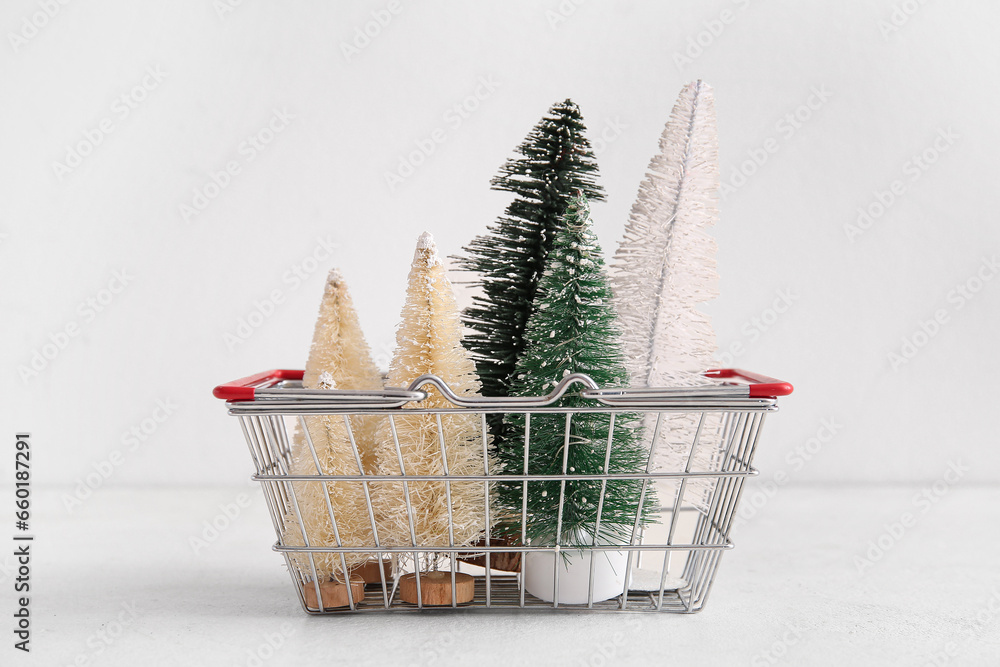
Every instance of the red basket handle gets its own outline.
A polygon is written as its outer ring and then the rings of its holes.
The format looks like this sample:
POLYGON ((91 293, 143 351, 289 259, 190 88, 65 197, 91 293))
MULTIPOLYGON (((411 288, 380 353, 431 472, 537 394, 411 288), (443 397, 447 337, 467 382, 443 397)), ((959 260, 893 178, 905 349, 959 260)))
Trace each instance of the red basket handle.
MULTIPOLYGON (((255 389, 271 386, 282 380, 301 380, 304 374, 303 370, 274 369, 219 385, 213 391, 213 395, 217 398, 229 401, 253 401, 255 397, 255 389)), ((749 397, 756 398, 787 396, 793 392, 793 386, 789 383, 766 376, 739 369, 713 369, 703 373, 707 377, 722 379, 737 379, 747 382, 749 386, 749 397)))
POLYGON ((276 369, 255 374, 217 386, 213 391, 213 395, 217 398, 229 401, 253 401, 255 397, 255 389, 270 386, 282 380, 301 380, 304 375, 304 370, 288 370, 276 369))
POLYGON ((704 372, 705 377, 724 379, 736 379, 746 381, 749 385, 749 397, 754 398, 776 397, 790 395, 793 391, 793 386, 789 383, 766 376, 739 369, 714 369, 704 372))

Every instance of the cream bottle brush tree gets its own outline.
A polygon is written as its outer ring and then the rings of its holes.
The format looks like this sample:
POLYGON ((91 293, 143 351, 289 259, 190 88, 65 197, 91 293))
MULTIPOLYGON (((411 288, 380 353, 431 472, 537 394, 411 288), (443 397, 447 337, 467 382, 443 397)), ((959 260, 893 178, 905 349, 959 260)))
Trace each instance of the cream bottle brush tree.
MULTIPOLYGON (((381 390, 381 378, 361 329, 359 320, 345 282, 339 271, 333 269, 328 276, 303 380, 304 388, 324 389, 381 390)), ((297 481, 293 483, 297 506, 290 507, 285 518, 284 543, 290 546, 305 546, 307 536, 310 546, 328 547, 340 545, 348 547, 374 546, 372 523, 362 482, 343 481, 337 482, 297 481)), ((293 434, 291 474, 361 475, 351 442, 352 435, 365 473, 370 472, 374 464, 373 447, 375 424, 372 417, 357 415, 349 417, 350 429, 341 414, 305 417, 312 448, 299 427, 293 434)), ((316 552, 312 557, 321 582, 332 577, 343 580, 343 564, 340 554, 316 552)), ((364 553, 345 553, 347 569, 366 562, 372 555, 364 553)), ((312 564, 306 554, 297 554, 293 557, 303 572, 311 572, 312 564)))
MULTIPOLYGON (((373 360, 372 352, 363 334, 359 319, 345 281, 339 269, 332 269, 329 273, 303 378, 303 387, 309 388, 347 389, 356 390, 381 390, 383 386, 381 374, 373 360), (331 374, 332 386, 320 387, 323 374, 331 374)), ((357 423, 355 434, 365 471, 371 471, 374 465, 374 455, 372 446, 375 423, 372 418, 358 417, 351 424, 357 423)), ((343 418, 330 417, 321 420, 328 428, 332 427, 340 435, 339 424, 343 424, 343 418)))
MULTIPOLYGON (((405 387, 421 375, 432 374, 443 379, 458 396, 468 397, 480 395, 480 385, 472 359, 461 343, 461 324, 451 285, 430 234, 425 233, 419 238, 409 275, 407 293, 396 337, 396 346, 387 381, 388 386, 405 387)), ((484 482, 411 481, 407 483, 383 480, 372 484, 372 499, 379 521, 379 537, 386 546, 443 546, 472 544, 486 531, 484 482)), ((440 475, 445 473, 445 459, 448 475, 480 475, 485 473, 483 437, 479 415, 465 413, 440 415, 444 453, 438 430, 438 414, 406 415, 405 409, 390 422, 388 418, 381 418, 376 437, 377 474, 382 475, 440 475)), ((409 403, 406 408, 446 408, 454 406, 434 388, 426 385, 427 398, 417 403, 409 403)))
MULTIPOLYGON (((718 200, 719 179, 718 141, 712 88, 700 80, 683 87, 659 141, 659 152, 652 158, 629 217, 623 239, 612 261, 612 288, 625 333, 625 348, 633 383, 638 386, 696 386, 710 383, 701 373, 712 367, 716 351, 716 337, 709 318, 698 309, 700 304, 717 296, 716 245, 708 230, 719 221, 718 200)), ((668 417, 662 429, 655 459, 658 468, 684 471, 697 427, 697 419, 689 416, 668 417)), ((717 452, 709 446, 699 447, 691 460, 693 469, 709 469, 717 464, 717 452)), ((704 499, 708 486, 698 481, 688 486, 690 497, 704 499)), ((714 415, 703 426, 701 443, 710 440, 710 432, 720 427, 714 415)), ((656 416, 648 415, 644 421, 647 444, 652 439, 656 416)))

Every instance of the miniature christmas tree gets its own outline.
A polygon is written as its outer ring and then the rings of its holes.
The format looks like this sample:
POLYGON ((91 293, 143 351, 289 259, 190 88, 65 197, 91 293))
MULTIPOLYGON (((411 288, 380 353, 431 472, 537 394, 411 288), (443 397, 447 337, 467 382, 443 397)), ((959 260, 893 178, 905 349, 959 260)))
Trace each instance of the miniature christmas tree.
MULTIPOLYGON (((367 390, 381 390, 383 386, 381 375, 373 360, 372 352, 363 334, 358 317, 344 279, 337 268, 329 272, 303 379, 303 387, 308 388, 367 390), (321 387, 323 374, 329 374, 326 385, 321 387)), ((356 424, 355 436, 365 471, 371 471, 374 464, 373 437, 376 424, 372 418, 358 417, 351 424, 356 424)), ((327 424, 332 424, 337 436, 341 435, 342 418, 331 417, 323 420, 327 424)), ((313 435, 315 445, 317 435, 322 439, 322 432, 313 435)), ((337 446, 343 441, 333 439, 337 446)))
MULTIPOLYGON (((518 362, 512 392, 519 396, 546 395, 566 374, 585 373, 603 387, 626 387, 630 383, 601 250, 592 231, 586 199, 581 195, 572 199, 548 256, 532 312, 525 331, 526 349, 518 362)), ((566 481, 560 532, 557 536, 561 482, 556 480, 528 482, 526 539, 534 544, 582 544, 591 539, 606 545, 627 542, 636 518, 643 486, 640 480, 608 480, 601 515, 600 534, 595 536, 601 481, 566 481)), ((611 414, 581 412, 572 415, 566 474, 603 474, 611 414)), ((527 474, 562 474, 566 421, 566 414, 532 414, 527 474)), ((611 474, 644 472, 647 460, 635 414, 616 414, 608 470, 611 474)), ((514 435, 524 433, 525 416, 515 413, 504 418, 511 436, 498 455, 505 474, 524 474, 524 441, 514 435)), ((513 540, 521 537, 522 482, 498 484, 499 505, 504 509, 501 530, 513 540)), ((593 402, 577 396, 565 396, 558 405, 570 407, 591 406, 593 402)), ((657 502, 648 492, 643 502, 642 523, 648 522, 657 502)))
POLYGON ((463 321, 473 332, 463 341, 475 360, 485 396, 506 396, 509 392, 517 361, 525 348, 524 332, 546 256, 550 249, 571 195, 578 190, 592 200, 604 200, 603 190, 596 182, 598 168, 587 138, 581 114, 576 104, 568 99, 552 106, 517 149, 518 156, 507 161, 492 182, 492 188, 514 193, 516 197, 486 234, 476 238, 464 249, 468 256, 458 258, 461 267, 479 274, 483 295, 475 297, 473 305, 464 312, 463 321))
MULTIPOLYGON (((659 141, 660 152, 652 159, 633 206, 623 239, 612 261, 612 285, 617 306, 625 331, 625 350, 634 384, 641 386, 697 386, 709 383, 701 374, 712 366, 717 342, 709 318, 698 309, 699 304, 717 296, 716 245, 708 230, 719 220, 717 204, 719 183, 718 146, 713 93, 709 86, 698 80, 683 87, 659 141)), ((697 415, 665 415, 655 459, 657 468, 684 471, 698 424, 697 415)), ((699 447, 693 459, 693 470, 706 470, 714 466, 715 451, 709 446, 699 447)), ((694 479, 688 487, 689 500, 708 497, 709 484, 694 479)), ((714 413, 703 423, 702 442, 710 441, 709 433, 720 426, 714 413)), ((647 446, 653 435, 656 414, 649 414, 644 421, 647 446)))
POLYGON ((687 85, 681 92, 660 139, 660 152, 652 159, 630 215, 622 241, 612 263, 612 285, 619 314, 624 325, 626 354, 634 383, 647 386, 675 386, 679 384, 706 384, 700 374, 711 367, 717 344, 709 318, 698 310, 698 305, 717 296, 716 245, 707 230, 718 221, 717 203, 719 183, 718 146, 713 97, 710 86, 699 81, 687 85))
MULTIPOLYGON (((388 378, 389 386, 405 387, 421 375, 432 374, 444 380, 458 396, 477 396, 480 388, 473 361, 461 343, 461 325, 453 293, 431 236, 425 233, 419 239, 408 281, 407 295, 396 337, 396 347, 388 378)), ((485 530, 485 490, 483 482, 450 482, 451 531, 449 527, 448 487, 441 481, 411 481, 407 483, 382 481, 372 484, 372 501, 379 519, 379 537, 385 546, 407 546, 416 543, 425 547, 473 544, 485 530), (407 499, 413 514, 407 514, 407 499)), ((389 419, 382 418, 376 436, 376 459, 378 475, 400 475, 400 456, 406 475, 441 475, 445 473, 443 447, 449 475, 480 475, 485 473, 483 435, 477 414, 407 414, 405 408, 393 419, 395 435, 389 419), (443 445, 438 429, 438 416, 443 434, 443 445)), ((408 407, 424 409, 455 407, 429 384, 423 388, 428 394, 427 398, 408 407)))
MULTIPOLYGON (((373 361, 345 282, 335 268, 328 276, 303 380, 304 388, 374 390, 382 389, 381 377, 373 361)), ((338 534, 343 546, 353 547, 375 545, 362 482, 293 482, 298 509, 290 508, 285 520, 284 543, 290 546, 304 546, 303 529, 311 546, 336 546, 338 534), (337 529, 329 516, 332 510, 337 529)), ((361 475, 350 439, 352 434, 366 472, 370 472, 374 458, 373 448, 375 424, 373 418, 357 415, 350 417, 351 434, 342 415, 305 416, 312 448, 298 425, 293 436, 291 474, 361 475)), ((318 575, 322 581, 334 576, 342 579, 343 564, 339 554, 314 553, 314 559, 318 575)), ((346 553, 346 564, 349 569, 368 560, 369 554, 346 553)), ((308 555, 295 555, 297 563, 303 572, 312 572, 308 555)))

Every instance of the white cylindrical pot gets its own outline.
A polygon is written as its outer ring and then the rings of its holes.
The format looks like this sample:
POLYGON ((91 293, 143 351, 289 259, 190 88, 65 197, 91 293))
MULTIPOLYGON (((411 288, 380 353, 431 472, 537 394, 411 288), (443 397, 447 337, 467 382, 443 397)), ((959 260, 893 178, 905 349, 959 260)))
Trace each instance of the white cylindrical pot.
POLYGON ((588 592, 590 581, 591 558, 594 564, 593 587, 593 602, 599 602, 621 595, 625 587, 625 580, 628 555, 627 551, 576 551, 548 552, 526 552, 523 568, 526 592, 547 602, 555 602, 555 569, 558 561, 558 603, 563 604, 588 604, 588 592))

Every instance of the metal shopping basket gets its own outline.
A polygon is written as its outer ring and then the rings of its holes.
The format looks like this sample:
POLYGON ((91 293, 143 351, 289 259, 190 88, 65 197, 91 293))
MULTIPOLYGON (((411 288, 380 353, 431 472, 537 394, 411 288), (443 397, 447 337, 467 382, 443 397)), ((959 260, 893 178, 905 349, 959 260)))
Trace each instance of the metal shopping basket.
MULTIPOLYGON (((272 370, 215 387, 214 396, 226 400, 229 414, 237 417, 245 436, 278 538, 273 549, 284 556, 297 596, 307 614, 428 609, 419 596, 421 581, 428 582, 420 563, 432 563, 439 576, 450 577, 453 592, 457 576, 472 577, 474 591, 470 601, 462 603, 453 595, 446 607, 655 611, 693 614, 704 608, 723 553, 733 547, 728 537, 746 478, 758 474, 751 465, 766 414, 777 409, 777 397, 792 393, 792 385, 742 370, 725 369, 706 372, 706 385, 697 387, 605 389, 583 374, 567 375, 548 396, 533 398, 470 398, 457 396, 436 376, 421 376, 408 387, 377 391, 315 390, 302 388, 303 371, 272 370), (573 417, 583 411, 612 414, 640 414, 654 427, 646 469, 631 473, 581 475, 563 466, 562 475, 497 474, 485 463, 482 475, 447 475, 447 464, 441 475, 366 475, 353 435, 350 440, 358 473, 348 475, 292 474, 292 448, 296 430, 307 431, 307 419, 319 415, 342 417, 350 434, 352 416, 370 416, 391 421, 405 415, 475 414, 480 421, 484 453, 488 444, 488 417, 520 413, 527 424, 535 414, 564 415, 567 435, 573 417), (497 483, 552 481, 600 480, 602 505, 607 483, 622 479, 641 480, 644 498, 657 498, 656 524, 641 524, 638 513, 626 544, 546 544, 500 540, 486 532, 476 545, 381 544, 368 488, 375 483, 480 482, 485 495, 485 526, 491 526, 490 489, 497 483), (345 547, 338 538, 324 542, 302 530, 301 539, 287 540, 289 520, 298 513, 302 483, 324 485, 330 482, 353 482, 364 490, 374 543, 345 547), (526 592, 524 572, 498 571, 496 563, 524 561, 528 553, 554 554, 590 553, 590 589, 585 602, 559 601, 559 567, 554 568, 556 586, 550 601, 526 592), (360 553, 374 554, 376 567, 363 585, 345 587, 347 599, 331 602, 317 573, 316 561, 360 553), (594 564, 611 551, 625 555, 623 584, 612 598, 594 600, 594 564), (401 574, 416 571, 417 603, 404 602, 399 594, 401 574), (421 408, 428 384, 454 404, 452 408, 421 408), (561 407, 558 400, 572 391, 587 401, 585 407, 561 407), (667 466, 653 456, 657 448, 669 447, 667 466)), ((524 448, 531 448, 530 432, 524 433, 524 448)), ((331 522, 336 526, 334 510, 328 501, 331 522)))

